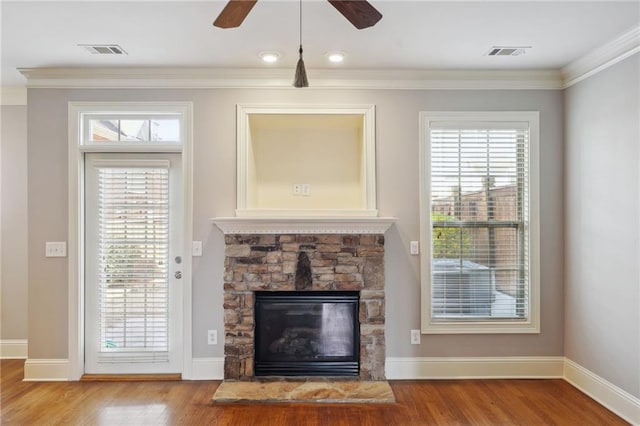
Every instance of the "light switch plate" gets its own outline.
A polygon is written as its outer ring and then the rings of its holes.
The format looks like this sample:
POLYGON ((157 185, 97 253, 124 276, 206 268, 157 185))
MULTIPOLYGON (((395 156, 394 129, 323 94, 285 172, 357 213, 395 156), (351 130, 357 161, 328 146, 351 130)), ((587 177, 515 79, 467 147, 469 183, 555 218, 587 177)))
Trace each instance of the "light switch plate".
POLYGON ((66 242, 45 242, 45 257, 66 257, 67 255, 66 242))
POLYGON ((192 256, 197 257, 199 257, 203 255, 203 248, 202 241, 192 241, 192 256))
POLYGON ((419 253, 419 242, 417 241, 410 241, 410 254, 413 255, 418 255, 419 253))

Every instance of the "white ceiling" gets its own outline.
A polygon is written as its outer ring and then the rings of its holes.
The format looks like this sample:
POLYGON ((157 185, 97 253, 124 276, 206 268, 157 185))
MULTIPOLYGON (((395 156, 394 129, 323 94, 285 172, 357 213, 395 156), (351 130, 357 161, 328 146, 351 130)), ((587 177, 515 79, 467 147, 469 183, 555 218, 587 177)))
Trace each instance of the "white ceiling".
MULTIPOLYGON (((384 16, 373 28, 357 30, 325 0, 303 0, 303 41, 306 68, 390 69, 558 69, 640 24, 640 1, 480 1, 425 1, 369 0, 384 16), (526 54, 516 57, 490 57, 483 55, 494 45, 533 46, 526 54), (331 50, 342 50, 348 55, 342 65, 329 65, 324 53, 331 50)), ((275 67, 294 69, 297 58, 298 36, 298 1, 259 0, 240 28, 223 30, 212 26, 212 22, 225 5, 223 0, 195 1, 48 1, 40 2, 1 0, 2 29, 1 86, 24 85, 25 79, 15 68, 88 66, 99 67, 182 66, 236 68, 273 67, 261 63, 257 53, 267 50, 278 50, 283 56, 275 67), (81 44, 112 44, 121 45, 129 55, 92 55, 76 45, 81 44)))

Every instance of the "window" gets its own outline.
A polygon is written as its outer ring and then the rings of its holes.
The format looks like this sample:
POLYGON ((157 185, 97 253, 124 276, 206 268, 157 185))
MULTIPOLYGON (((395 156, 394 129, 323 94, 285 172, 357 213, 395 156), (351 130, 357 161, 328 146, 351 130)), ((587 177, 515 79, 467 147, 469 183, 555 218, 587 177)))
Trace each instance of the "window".
POLYGON ((153 146, 158 147, 173 145, 177 147, 181 145, 181 118, 178 114, 161 113, 150 115, 135 113, 103 114, 89 114, 83 114, 83 137, 82 144, 86 147, 95 147, 101 149, 108 147, 140 146, 145 147, 153 146))
POLYGON ((127 167, 97 166, 98 260, 97 295, 99 302, 99 352, 98 357, 101 362, 139 362, 144 359, 150 362, 167 362, 169 344, 169 164, 127 167))
POLYGON ((96 142, 100 142, 104 141, 111 142, 115 141, 126 142, 160 142, 164 141, 175 142, 180 140, 179 133, 179 118, 172 119, 89 119, 89 141, 96 142))
POLYGON ((422 278, 422 331, 426 333, 539 333, 538 280, 538 112, 426 112, 421 114, 421 227, 423 251, 421 260, 422 278))

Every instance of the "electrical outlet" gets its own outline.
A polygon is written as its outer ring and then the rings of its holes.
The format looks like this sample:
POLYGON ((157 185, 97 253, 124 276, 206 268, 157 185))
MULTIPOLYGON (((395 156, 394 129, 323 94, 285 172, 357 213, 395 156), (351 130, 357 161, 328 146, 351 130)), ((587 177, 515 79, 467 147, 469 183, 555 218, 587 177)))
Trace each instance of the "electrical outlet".
POLYGON ((45 242, 45 257, 66 257, 67 253, 66 252, 66 242, 45 242))
POLYGON ((217 343, 217 330, 208 330, 207 337, 207 341, 209 345, 216 345, 217 343))
POLYGON ((302 195, 302 186, 304 185, 295 183, 293 185, 293 189, 292 191, 293 195, 298 195, 296 196, 302 195))
POLYGON ((411 344, 414 345, 419 345, 421 342, 421 335, 420 330, 414 330, 416 329, 412 330, 411 331, 411 344))

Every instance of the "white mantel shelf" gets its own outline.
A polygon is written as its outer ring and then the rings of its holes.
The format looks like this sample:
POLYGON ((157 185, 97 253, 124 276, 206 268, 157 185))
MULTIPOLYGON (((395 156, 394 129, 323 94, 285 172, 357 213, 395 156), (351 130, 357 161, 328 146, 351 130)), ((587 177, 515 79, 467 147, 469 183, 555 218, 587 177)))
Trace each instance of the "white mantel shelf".
POLYGON ((209 220, 221 229, 224 234, 383 234, 398 218, 392 217, 292 217, 275 218, 239 217, 217 217, 209 220))

